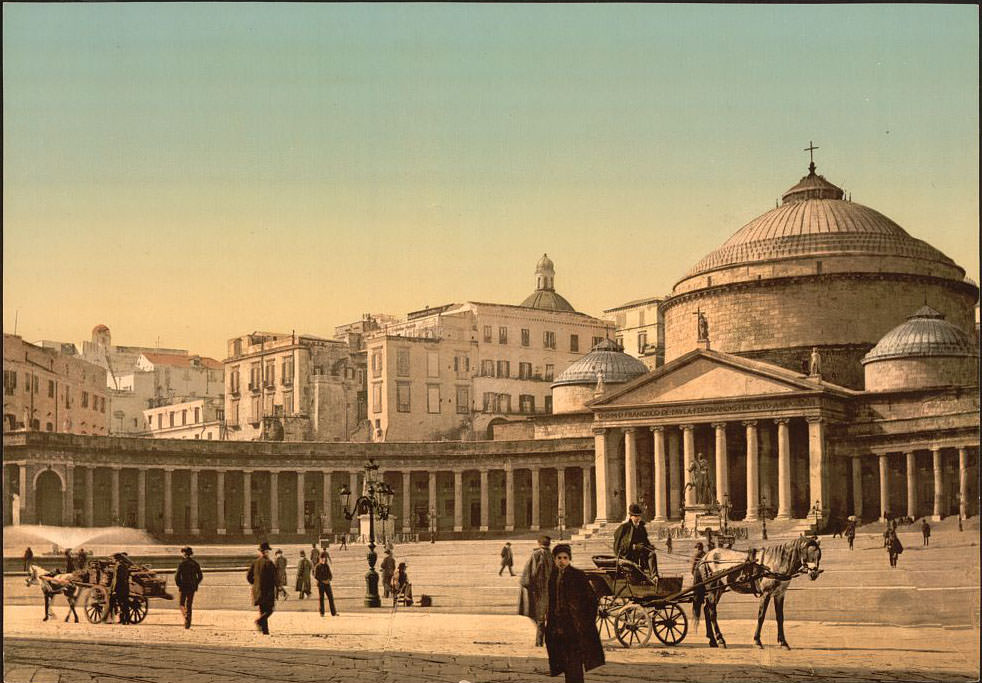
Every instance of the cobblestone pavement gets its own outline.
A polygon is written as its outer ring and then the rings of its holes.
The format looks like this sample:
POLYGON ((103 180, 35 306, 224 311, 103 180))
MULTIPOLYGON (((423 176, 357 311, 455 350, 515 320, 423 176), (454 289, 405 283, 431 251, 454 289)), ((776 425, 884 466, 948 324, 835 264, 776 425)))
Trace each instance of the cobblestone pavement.
MULTIPOLYGON (((293 612, 272 615, 273 637, 263 637, 252 628, 253 612, 225 610, 197 610, 193 630, 182 629, 177 611, 157 612, 154 622, 130 627, 38 621, 36 608, 10 607, 4 609, 5 683, 78 683, 122 681, 200 683, 229 683, 243 681, 433 682, 488 681, 533 682, 550 680, 544 650, 532 647, 532 623, 522 617, 429 614, 409 612, 343 615, 334 619, 293 612)), ((790 624, 786 632, 794 649, 787 651, 775 647, 772 623, 764 630, 765 650, 750 646, 753 622, 729 619, 721 625, 731 635, 729 650, 708 649, 701 634, 691 633, 682 645, 671 649, 660 644, 626 650, 616 646, 607 648, 607 665, 588 674, 588 681, 966 681, 978 679, 979 631, 974 628, 907 627, 806 622, 790 624)))

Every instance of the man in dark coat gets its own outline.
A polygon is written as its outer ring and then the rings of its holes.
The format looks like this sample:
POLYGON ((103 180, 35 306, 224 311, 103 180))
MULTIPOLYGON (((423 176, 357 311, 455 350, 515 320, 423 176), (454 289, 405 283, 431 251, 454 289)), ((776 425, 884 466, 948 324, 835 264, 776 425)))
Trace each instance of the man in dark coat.
POLYGON ((515 576, 512 569, 513 565, 513 554, 510 542, 506 542, 501 551, 501 566, 499 570, 499 575, 500 577, 505 568, 507 568, 511 576, 515 576))
POLYGON ((81 570, 86 568, 87 560, 88 556, 84 548, 80 547, 77 553, 77 569, 81 570))
POLYGON ((65 573, 70 573, 75 571, 75 561, 70 548, 65 550, 65 554, 66 566, 65 573))
POLYGON ((247 580, 252 586, 253 605, 258 606, 260 615, 255 623, 258 629, 265 635, 269 635, 268 620, 274 609, 277 588, 276 567, 269 557, 270 547, 268 542, 263 541, 260 546, 258 558, 254 560, 247 573, 247 580))
POLYGON ((887 537, 885 545, 888 551, 890 566, 896 568, 899 554, 903 552, 903 547, 896 533, 893 529, 888 529, 887 537))
POLYGON ((598 602, 596 595, 589 583, 584 572, 571 565, 571 550, 568 544, 557 544, 553 550, 556 570, 550 577, 548 584, 549 603, 546 625, 546 645, 548 653, 551 677, 564 673, 566 683, 582 683, 584 679, 584 670, 588 671, 605 664, 603 649, 595 624, 598 602))
POLYGON ((849 520, 844 531, 844 535, 848 543, 850 551, 854 549, 854 542, 856 531, 856 522, 852 520, 849 520))
POLYGON ((931 528, 925 517, 922 521, 921 528, 923 540, 922 545, 929 545, 929 541, 931 533, 931 528))
POLYGON ((396 569, 396 564, 391 550, 386 549, 384 558, 381 563, 381 581, 383 586, 384 598, 390 597, 391 591, 391 582, 396 569))
POLYGON ((549 601, 548 582, 555 568, 554 562, 549 551, 551 540, 548 536, 542 536, 524 568, 520 581, 521 590, 520 595, 519 614, 528 617, 536 623, 537 628, 535 646, 544 646, 545 624, 549 601))
POLYGON ((203 575, 200 566, 192 556, 194 551, 189 547, 183 547, 182 552, 183 558, 178 567, 175 577, 175 583, 179 589, 180 606, 184 619, 185 629, 189 629, 192 621, 192 610, 194 597, 199 585, 203 579, 203 575))
MULTIPOLYGON (((335 605, 331 583, 333 576, 328 562, 327 553, 321 553, 318 563, 314 568, 313 572, 319 593, 319 603, 320 615, 324 618, 325 612, 324 599, 326 594, 328 599, 330 611, 333 617, 338 615, 335 605)), ((388 588, 385 593, 388 595, 388 588)))
POLYGON ((112 593, 114 597, 115 604, 118 608, 119 612, 119 624, 124 625, 130 623, 129 586, 131 560, 121 552, 113 556, 116 561, 112 586, 112 593))
POLYGON ((31 566, 33 563, 34 554, 31 548, 27 547, 23 557, 24 563, 24 572, 30 572, 31 566))
POLYGON ((652 576, 657 576, 657 560, 648 536, 644 523, 641 518, 642 510, 638 504, 631 504, 629 508, 629 519, 620 525, 615 532, 613 545, 614 551, 617 556, 638 564, 643 570, 647 570, 652 576))
POLYGON ((276 585, 276 598, 278 599, 282 596, 283 599, 287 599, 288 595, 285 588, 287 584, 287 560, 283 555, 281 550, 278 549, 275 553, 276 585))

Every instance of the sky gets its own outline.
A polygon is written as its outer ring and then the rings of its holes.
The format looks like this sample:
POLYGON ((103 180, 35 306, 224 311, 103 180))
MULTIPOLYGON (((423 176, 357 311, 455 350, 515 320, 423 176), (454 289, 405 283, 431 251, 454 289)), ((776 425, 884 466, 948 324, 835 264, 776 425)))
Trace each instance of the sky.
POLYGON ((227 339, 259 329, 325 335, 369 311, 395 314, 456 301, 519 303, 534 289, 534 264, 546 251, 556 264, 556 289, 579 310, 594 315, 632 299, 667 294, 689 267, 758 215, 806 173, 811 140, 819 173, 954 259, 979 281, 979 10, 973 5, 838 5, 183 4, 3 4, 3 328, 27 339, 82 342, 99 322, 111 327, 114 344, 175 347, 223 359, 227 339))

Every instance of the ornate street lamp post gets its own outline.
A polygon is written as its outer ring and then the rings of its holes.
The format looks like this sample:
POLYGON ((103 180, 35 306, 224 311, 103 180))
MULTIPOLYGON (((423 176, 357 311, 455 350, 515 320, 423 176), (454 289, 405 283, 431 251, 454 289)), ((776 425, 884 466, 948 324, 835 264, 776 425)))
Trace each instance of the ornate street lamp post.
POLYGON ((339 493, 345 518, 350 521, 357 515, 367 514, 369 521, 369 540, 367 558, 369 569, 365 576, 366 582, 366 595, 364 601, 365 607, 381 607, 381 601, 378 591, 379 578, 375 568, 377 557, 375 550, 375 517, 382 521, 388 518, 394 491, 388 484, 378 479, 378 466, 372 459, 365 465, 365 478, 361 496, 357 497, 349 511, 349 504, 352 493, 345 484, 339 489, 339 493))

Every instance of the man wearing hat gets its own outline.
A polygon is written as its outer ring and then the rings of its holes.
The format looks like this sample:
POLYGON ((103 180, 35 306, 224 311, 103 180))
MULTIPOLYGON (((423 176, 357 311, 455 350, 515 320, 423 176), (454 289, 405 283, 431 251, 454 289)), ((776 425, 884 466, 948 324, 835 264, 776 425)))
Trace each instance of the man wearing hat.
POLYGON ((383 598, 389 598, 391 591, 391 582, 396 570, 396 565, 391 548, 384 551, 385 556, 381 563, 381 579, 384 593, 383 598))
POLYGON ((633 562, 649 572, 653 576, 657 575, 657 560, 650 542, 644 523, 641 518, 642 510, 638 504, 631 504, 629 508, 629 519, 620 525, 615 532, 613 546, 614 551, 617 556, 633 562))
POLYGON ((584 670, 588 671, 605 663, 603 649, 595 623, 598 601, 585 573, 571 565, 571 549, 568 544, 559 543, 552 550, 555 566, 555 570, 549 578, 548 587, 549 602, 546 621, 546 640, 551 676, 565 675, 566 683, 582 683, 584 679, 584 670))
POLYGON ((505 568, 507 568, 511 576, 515 576, 512 569, 513 565, 513 555, 510 542, 506 542, 501 551, 501 566, 499 570, 499 576, 501 576, 505 568))
POLYGON ((184 624, 186 629, 190 629, 192 618, 192 609, 194 597, 203 576, 200 566, 196 560, 192 558, 193 552, 191 547, 184 547, 181 551, 183 558, 178 567, 175 576, 175 582, 179 591, 181 611, 184 617, 184 624))
POLYGON ((271 549, 269 543, 264 541, 259 545, 259 556, 252 563, 247 574, 247 580, 252 586, 253 605, 258 606, 260 615, 255 623, 258 629, 265 635, 269 635, 268 619, 273 612, 276 596, 276 568, 269 555, 271 549))
POLYGON ((119 625, 130 624, 129 586, 130 568, 132 563, 125 552, 120 552, 113 555, 113 557, 116 561, 111 591, 115 604, 119 611, 119 625))
POLYGON ((520 581, 521 590, 520 595, 519 614, 532 619, 536 625, 536 635, 535 646, 544 646, 545 623, 549 602, 548 582, 554 570, 555 566, 549 551, 551 540, 549 536, 543 536, 538 539, 538 544, 524 568, 520 581))

